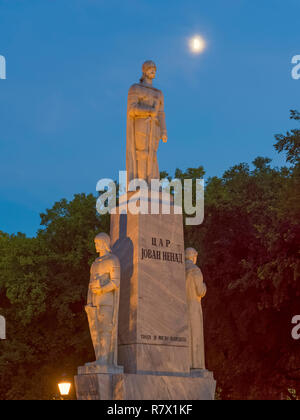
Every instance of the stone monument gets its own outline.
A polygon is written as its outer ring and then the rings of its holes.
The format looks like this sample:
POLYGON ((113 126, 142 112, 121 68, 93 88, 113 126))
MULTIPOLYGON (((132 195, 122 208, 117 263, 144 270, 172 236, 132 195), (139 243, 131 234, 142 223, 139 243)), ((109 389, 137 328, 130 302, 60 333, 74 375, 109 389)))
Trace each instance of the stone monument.
MULTIPOLYGON (((127 400, 195 400, 214 399, 215 383, 212 373, 205 370, 204 353, 203 324, 201 300, 205 293, 205 287, 200 269, 196 265, 196 251, 184 250, 183 216, 175 211, 175 205, 171 203, 171 214, 133 214, 127 211, 131 198, 130 192, 120 199, 119 205, 111 215, 110 237, 104 234, 96 237, 95 243, 100 255, 92 266, 87 311, 97 361, 78 368, 78 374, 75 378, 78 399, 127 400)), ((144 180, 149 184, 151 180, 159 178, 157 155, 159 140, 167 141, 163 93, 152 86, 157 66, 151 61, 146 61, 142 69, 143 73, 140 83, 132 85, 128 93, 126 162, 129 182, 137 178, 144 180)), ((163 193, 159 193, 158 200, 160 204, 165 200, 163 193)), ((151 203, 148 194, 143 199, 151 203)))

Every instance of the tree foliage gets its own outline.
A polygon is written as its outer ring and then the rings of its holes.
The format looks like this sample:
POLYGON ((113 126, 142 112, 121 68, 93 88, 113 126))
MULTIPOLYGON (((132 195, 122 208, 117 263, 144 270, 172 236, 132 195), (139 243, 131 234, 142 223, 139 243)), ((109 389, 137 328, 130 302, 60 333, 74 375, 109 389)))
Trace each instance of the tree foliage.
MULTIPOLYGON (((286 151, 286 157, 287 161, 293 164, 299 163, 300 149, 300 129, 293 129, 290 133, 289 131, 285 134, 279 134, 275 136, 276 139, 275 148, 278 152, 286 151)), ((295 110, 290 110, 290 119, 295 120, 300 120, 300 113, 295 110)))
POLYGON ((50 399, 55 396, 57 379, 65 372, 71 375, 76 374, 76 366, 93 359, 93 352, 89 336, 88 326, 84 310, 89 278, 89 264, 95 257, 93 239, 98 230, 109 231, 109 218, 97 216, 95 206, 96 200, 93 195, 75 195, 73 201, 62 200, 41 215, 41 228, 36 238, 26 238, 23 234, 14 235, 0 234, 0 308, 7 321, 7 340, 0 342, 1 349, 0 356, 0 399, 50 399))

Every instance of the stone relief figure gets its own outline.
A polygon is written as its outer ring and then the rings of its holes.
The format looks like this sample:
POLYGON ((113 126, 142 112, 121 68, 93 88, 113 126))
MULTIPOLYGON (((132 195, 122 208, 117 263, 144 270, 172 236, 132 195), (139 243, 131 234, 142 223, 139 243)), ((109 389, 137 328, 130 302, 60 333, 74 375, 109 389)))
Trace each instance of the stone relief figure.
POLYGON ((95 246, 99 256, 94 262, 91 267, 87 304, 85 308, 87 313, 91 336, 96 356, 96 363, 105 366, 117 366, 117 348, 118 326, 119 299, 120 283, 120 265, 118 257, 112 253, 110 245, 110 237, 105 233, 100 233, 95 238, 95 246))
POLYGON ((157 151, 160 139, 167 143, 167 134, 164 109, 164 100, 163 93, 152 86, 152 82, 156 74, 156 64, 152 61, 146 61, 142 67, 142 76, 139 83, 132 85, 129 90, 127 108, 127 134, 126 157, 126 162, 128 182, 137 178, 145 180, 150 183, 152 179, 159 179, 159 172, 157 158, 157 151))
POLYGON ((196 265, 198 254, 194 248, 187 248, 185 252, 186 266, 186 288, 187 294, 188 316, 189 320, 190 342, 191 369, 205 369, 204 333, 203 326, 203 315, 202 311, 201 300, 206 294, 207 289, 203 280, 203 276, 200 268, 196 265))

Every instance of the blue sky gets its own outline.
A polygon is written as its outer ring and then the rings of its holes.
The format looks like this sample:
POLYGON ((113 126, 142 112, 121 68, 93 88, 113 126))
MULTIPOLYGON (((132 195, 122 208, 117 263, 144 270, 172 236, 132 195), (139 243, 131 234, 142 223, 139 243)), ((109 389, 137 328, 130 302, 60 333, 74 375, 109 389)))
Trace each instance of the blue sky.
POLYGON ((7 64, 7 80, 0 80, 0 229, 9 233, 21 231, 33 236, 39 226, 39 213, 52 206, 54 202, 64 197, 71 199, 74 193, 95 191, 96 182, 101 178, 117 178, 119 170, 125 169, 126 123, 126 103, 128 87, 139 79, 141 65, 145 59, 152 59, 157 63, 158 71, 155 85, 163 90, 165 97, 166 118, 169 139, 167 144, 161 144, 159 151, 159 167, 173 174, 176 167, 183 169, 203 165, 208 176, 220 175, 231 166, 240 162, 250 162, 258 155, 272 157, 276 166, 285 163, 273 150, 274 135, 293 126, 289 120, 289 109, 299 109, 300 80, 291 79, 291 58, 300 52, 300 0, 180 0, 109 0, 0 0, 0 55, 5 56, 7 64), (189 53, 186 41, 195 34, 200 34, 207 40, 207 49, 202 55, 194 56, 189 53))

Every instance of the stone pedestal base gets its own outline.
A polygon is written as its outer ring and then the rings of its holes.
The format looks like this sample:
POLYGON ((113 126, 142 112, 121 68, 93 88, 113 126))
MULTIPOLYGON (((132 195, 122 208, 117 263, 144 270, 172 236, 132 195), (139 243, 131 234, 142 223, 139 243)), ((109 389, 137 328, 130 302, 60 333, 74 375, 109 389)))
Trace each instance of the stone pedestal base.
MULTIPOLYGON (((171 205, 171 214, 123 214, 126 205, 131 203, 129 198, 128 203, 123 201, 118 208, 116 214, 111 215, 110 235, 113 253, 119 257, 121 268, 121 277, 118 334, 118 364, 124 366, 125 373, 136 374, 189 374, 190 363, 188 318, 186 296, 183 220, 182 214, 174 214, 174 205, 171 205)), ((142 198, 150 209, 151 203, 148 196, 142 198)), ((161 202, 167 198, 161 197, 161 202)))
POLYGON ((214 400, 216 383, 211 372, 204 370, 195 370, 189 375, 183 375, 181 376, 175 375, 143 374, 109 373, 81 374, 75 377, 75 382, 78 400, 214 400))

